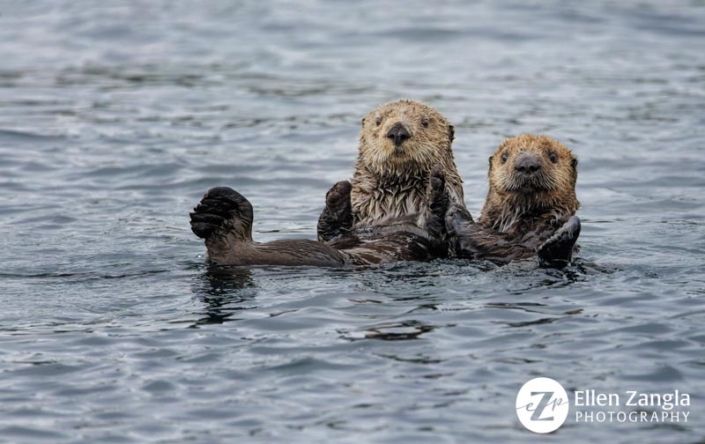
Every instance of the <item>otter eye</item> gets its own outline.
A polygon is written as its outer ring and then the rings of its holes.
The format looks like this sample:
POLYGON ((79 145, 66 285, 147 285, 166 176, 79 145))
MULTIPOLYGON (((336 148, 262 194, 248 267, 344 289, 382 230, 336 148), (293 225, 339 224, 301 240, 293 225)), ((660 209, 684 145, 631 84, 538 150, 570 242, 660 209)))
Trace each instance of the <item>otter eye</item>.
POLYGON ((558 159, 557 156, 558 155, 554 152, 550 152, 549 155, 549 159, 550 159, 552 163, 556 163, 558 159))
POLYGON ((375 122, 378 127, 381 124, 382 118, 379 116, 377 116, 375 122))
POLYGON ((506 153, 503 153, 501 156, 501 160, 503 164, 506 163, 508 157, 506 153))
POLYGON ((422 123, 423 128, 424 127, 428 127, 429 123, 429 120, 426 118, 424 118, 421 123, 422 123))

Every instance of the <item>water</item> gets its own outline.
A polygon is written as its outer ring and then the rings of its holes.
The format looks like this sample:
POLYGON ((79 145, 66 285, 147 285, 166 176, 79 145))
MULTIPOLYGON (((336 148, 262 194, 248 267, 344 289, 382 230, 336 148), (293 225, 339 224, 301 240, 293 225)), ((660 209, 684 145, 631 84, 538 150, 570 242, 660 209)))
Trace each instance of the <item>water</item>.
POLYGON ((702 0, 593 2, 381 2, 127 1, 109 6, 87 1, 42 1, 3 7, 0 30, 0 442, 426 442, 673 442, 696 443, 705 440, 705 194, 705 4, 702 0), (427 101, 456 124, 456 157, 471 212, 478 214, 486 193, 487 158, 505 137, 524 132, 547 133, 568 145, 580 157, 578 188, 583 226, 579 264, 563 272, 448 261, 350 270, 259 268, 210 275, 203 263, 203 244, 189 231, 187 214, 210 186, 231 185, 254 202, 256 239, 312 238, 328 187, 352 174, 360 118, 378 104, 402 97, 427 101), (541 439, 522 428, 513 410, 518 387, 534 376, 552 376, 570 390, 684 392, 691 394, 690 421, 678 424, 584 424, 571 419, 553 435, 541 439))

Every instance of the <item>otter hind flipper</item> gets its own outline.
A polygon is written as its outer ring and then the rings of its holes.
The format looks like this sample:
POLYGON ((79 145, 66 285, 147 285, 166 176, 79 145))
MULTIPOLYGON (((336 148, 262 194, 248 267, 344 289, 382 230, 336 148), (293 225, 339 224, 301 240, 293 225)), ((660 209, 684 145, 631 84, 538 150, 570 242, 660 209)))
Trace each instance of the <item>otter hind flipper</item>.
POLYGON ((240 241, 252 241, 251 232, 253 217, 253 208, 248 200, 231 188, 225 187, 217 187, 209 190, 204 196, 199 204, 194 208, 194 212, 190 213, 190 222, 193 233, 200 238, 207 239, 215 235, 222 236, 232 234, 240 241))
POLYGON ((571 216, 569 220, 550 238, 540 246, 538 248, 538 254, 539 260, 542 266, 553 268, 563 268, 572 261, 572 255, 581 231, 581 226, 580 219, 576 216, 571 216))
POLYGON ((209 190, 190 214, 190 222, 191 228, 195 235, 205 240, 209 259, 213 262, 224 262, 236 244, 252 243, 253 208, 249 201, 237 192, 227 187, 217 187, 209 190))
POLYGON ((321 242, 328 243, 334 239, 343 237, 351 232, 353 224, 353 217, 351 203, 351 196, 352 184, 348 181, 342 181, 335 184, 326 194, 326 205, 318 220, 317 230, 318 240, 321 242))

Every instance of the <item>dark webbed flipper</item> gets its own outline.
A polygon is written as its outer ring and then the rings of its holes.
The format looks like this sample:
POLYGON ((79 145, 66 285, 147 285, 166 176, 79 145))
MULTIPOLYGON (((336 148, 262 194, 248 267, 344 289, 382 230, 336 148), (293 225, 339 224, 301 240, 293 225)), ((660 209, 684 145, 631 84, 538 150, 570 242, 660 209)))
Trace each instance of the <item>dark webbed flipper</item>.
POLYGON ((199 237, 205 240, 209 262, 218 265, 288 265, 339 266, 346 264, 347 256, 334 248, 312 240, 282 240, 259 244, 252 241, 253 208, 249 201, 237 192, 227 187, 218 187, 208 191, 199 204, 190 215, 192 231, 199 237))
POLYGON ((330 189, 326 195, 326 206, 320 216, 318 222, 317 228, 318 240, 326 244, 334 239, 343 237, 347 235, 351 232, 353 224, 353 217, 350 197, 352 186, 349 181, 342 181, 337 183, 330 189))
POLYGON ((200 238, 207 240, 216 237, 224 237, 232 234, 240 241, 252 241, 251 233, 253 218, 253 208, 249 201, 231 188, 225 187, 217 187, 209 190, 204 196, 199 204, 194 208, 194 212, 190 213, 190 222, 192 231, 200 238))
POLYGON ((216 187, 208 191, 190 215, 191 230, 200 238, 204 239, 208 252, 209 261, 217 263, 226 263, 228 255, 239 245, 252 244, 253 208, 249 201, 237 192, 227 187, 216 187))
POLYGON ((576 216, 572 216, 559 230, 538 248, 538 256, 542 266, 554 268, 563 268, 571 262, 573 252, 581 230, 581 226, 580 219, 576 216))

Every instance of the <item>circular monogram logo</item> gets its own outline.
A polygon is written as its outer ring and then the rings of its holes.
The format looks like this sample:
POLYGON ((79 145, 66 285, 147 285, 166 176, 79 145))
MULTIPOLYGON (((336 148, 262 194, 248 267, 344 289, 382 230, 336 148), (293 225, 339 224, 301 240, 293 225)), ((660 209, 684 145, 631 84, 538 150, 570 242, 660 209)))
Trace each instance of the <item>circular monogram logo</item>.
POLYGON ((516 400, 516 409, 517 415, 522 425, 532 432, 541 434, 553 432, 563 425, 569 413, 569 402, 567 394, 561 384, 551 378, 539 377, 526 382, 519 391, 516 400))

